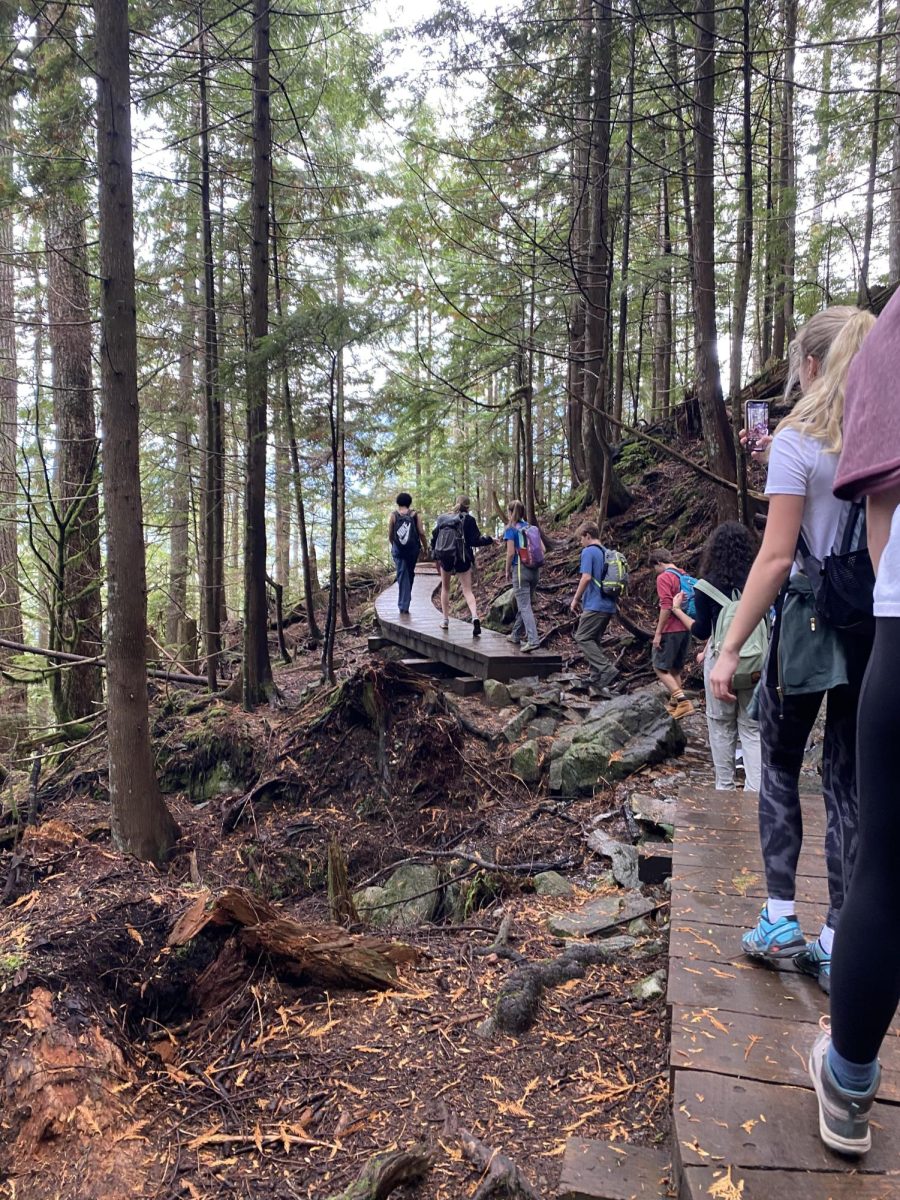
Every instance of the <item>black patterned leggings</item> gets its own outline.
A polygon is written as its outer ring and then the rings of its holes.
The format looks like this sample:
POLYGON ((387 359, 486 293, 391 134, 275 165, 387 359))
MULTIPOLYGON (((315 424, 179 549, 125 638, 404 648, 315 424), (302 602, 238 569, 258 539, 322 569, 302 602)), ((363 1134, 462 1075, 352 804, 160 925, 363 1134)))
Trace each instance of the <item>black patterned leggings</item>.
POLYGON ((897 879, 900 868, 900 800, 897 781, 897 753, 900 746, 900 705, 896 691, 900 664, 900 618, 878 618, 875 645, 860 700, 858 746, 859 770, 859 849, 857 865, 834 946, 831 999, 832 1031, 836 1051, 853 1063, 873 1062, 900 1000, 900 887, 897 879))
POLYGON ((760 840, 770 898, 793 901, 803 831, 799 781, 807 741, 825 696, 827 708, 823 743, 822 784, 826 813, 825 851, 830 903, 826 923, 835 929, 855 857, 858 832, 856 765, 856 724, 860 690, 868 654, 868 640, 861 639, 862 644, 854 647, 849 665, 850 683, 824 692, 785 696, 781 702, 774 687, 761 687, 759 720, 762 756, 759 808, 760 840))

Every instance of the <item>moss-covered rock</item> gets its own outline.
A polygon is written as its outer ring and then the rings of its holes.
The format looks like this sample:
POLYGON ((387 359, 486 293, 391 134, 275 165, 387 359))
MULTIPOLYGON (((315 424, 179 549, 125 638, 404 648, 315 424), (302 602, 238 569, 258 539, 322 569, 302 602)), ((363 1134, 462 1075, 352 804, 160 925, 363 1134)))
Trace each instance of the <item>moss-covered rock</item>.
POLYGON ((484 623, 487 627, 500 632, 510 631, 518 613, 517 605, 512 587, 509 587, 498 595, 491 603, 488 613, 484 623))
POLYGON ((512 772, 526 783, 536 782, 540 777, 540 763, 538 743, 533 739, 525 742, 512 753, 510 763, 512 772))

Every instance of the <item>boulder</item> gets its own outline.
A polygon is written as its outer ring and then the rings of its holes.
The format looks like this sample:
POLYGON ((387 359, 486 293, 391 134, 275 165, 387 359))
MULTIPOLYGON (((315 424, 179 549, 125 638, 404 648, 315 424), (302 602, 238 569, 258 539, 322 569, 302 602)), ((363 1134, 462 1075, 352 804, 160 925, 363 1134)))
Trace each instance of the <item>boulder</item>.
POLYGON ((410 864, 399 868, 391 876, 383 888, 369 887, 355 894, 354 901, 361 917, 376 925, 414 926, 432 920, 439 903, 440 872, 436 866, 410 864))
POLYGON ((613 876, 618 884, 630 890, 638 888, 640 883, 638 851, 634 846, 619 842, 611 838, 600 830, 593 830, 586 838, 588 846, 596 852, 610 858, 613 876))
POLYGON ((570 881, 557 872, 551 870, 540 873, 534 876, 533 882, 536 894, 543 896, 571 896, 575 891, 570 881))
POLYGON ((509 690, 506 685, 497 680, 489 679, 485 679, 483 685, 484 696, 487 703, 490 707, 500 708, 508 706, 513 703, 509 690))
POLYGON ((517 702, 521 702, 523 698, 532 696, 536 691, 540 685, 540 681, 537 676, 530 676, 510 681, 507 685, 508 690, 512 699, 517 702))
POLYGON ((559 724, 558 720, 551 716, 541 716, 529 723, 528 730, 529 735, 533 737, 540 737, 551 736, 555 734, 559 724))
POLYGON ((686 741, 680 725, 668 713, 656 695, 644 692, 621 696, 597 706, 582 724, 558 737, 551 748, 550 789, 568 795, 593 792, 595 786, 624 778, 646 765, 654 764, 683 751, 686 741))
MULTIPOLYGON (((510 763, 512 772, 520 778, 524 783, 533 783, 541 778, 539 748, 537 742, 533 740, 527 740, 512 753, 510 763)), ((531 724, 532 731, 535 723, 531 724)))
POLYGON ((505 590, 491 602, 485 622, 486 626, 495 630, 509 632, 515 620, 518 611, 513 588, 509 587, 505 590))
POLYGON ((537 709, 534 705, 530 705, 521 711, 505 725, 502 731, 502 736, 510 743, 515 742, 523 733, 527 725, 537 717, 537 709))
POLYGON ((552 686, 541 686, 533 690, 526 696, 520 697, 519 702, 521 706, 531 703, 537 705, 540 709, 558 713, 561 700, 561 688, 552 686))
POLYGON ((555 915, 548 920, 547 926, 550 932, 562 937, 592 937, 654 911, 655 903, 638 894, 605 896, 589 901, 574 911, 555 915))

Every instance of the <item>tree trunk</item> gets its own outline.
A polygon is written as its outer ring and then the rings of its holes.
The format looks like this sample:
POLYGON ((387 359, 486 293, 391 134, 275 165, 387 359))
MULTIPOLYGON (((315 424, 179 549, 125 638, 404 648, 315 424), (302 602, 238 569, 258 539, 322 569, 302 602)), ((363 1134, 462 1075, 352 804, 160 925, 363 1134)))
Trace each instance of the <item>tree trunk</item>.
MULTIPOLYGON (((187 584, 189 572, 190 482, 190 449, 192 434, 192 414, 194 410, 194 375, 196 326, 195 313, 195 283, 187 264, 184 277, 181 338, 177 411, 174 415, 174 458, 171 496, 169 586, 166 621, 166 642, 169 647, 178 646, 179 627, 187 615, 187 584)), ((188 236, 188 247, 192 246, 193 239, 188 236)))
MULTIPOLYGON (((716 316, 714 169, 715 135, 715 58, 716 14, 711 0, 698 0, 695 15, 696 34, 694 127, 695 173, 694 187, 695 319, 696 386, 709 467, 718 475, 733 481, 735 477, 735 452, 732 434, 722 394, 718 356, 716 316)), ((736 516, 735 492, 722 488, 717 497, 719 520, 727 520, 736 516)))
MULTIPOLYGON (((630 246, 633 145, 634 101, 635 86, 628 87, 628 109, 626 134, 625 183, 623 208, 622 259, 621 263, 618 323, 618 335, 613 404, 613 415, 621 421, 623 410, 624 374, 627 340, 628 284, 630 246)), ((629 29, 629 79, 633 81, 635 73, 636 21, 632 18, 629 29)), ((614 440, 620 440, 617 432, 614 440)))
POLYGON ((332 360, 329 376, 329 403, 328 410, 332 466, 331 477, 331 499, 329 585, 321 665, 323 680, 333 684, 335 680, 334 663, 334 648, 337 615, 339 510, 338 509, 339 445, 336 412, 336 385, 337 363, 335 355, 332 360))
POLYGON ((895 51, 894 68, 894 113, 892 139, 892 161, 889 234, 889 269, 891 282, 900 279, 900 9, 894 24, 895 51))
POLYGON ((268 616, 266 582, 266 533, 265 520, 267 416, 267 359, 259 353, 261 341, 268 335, 269 209, 271 154, 269 48, 269 0, 254 0, 253 89, 253 158, 251 191, 252 235, 250 278, 252 348, 247 365, 247 427, 244 558, 244 624, 243 703, 248 712, 271 695, 273 681, 268 644, 268 616))
POLYGON ((199 70, 201 178, 201 212, 204 270, 204 374, 205 422, 203 507, 204 557, 202 577, 203 591, 203 617, 206 670, 210 690, 215 691, 217 684, 218 658, 221 651, 221 622, 224 599, 224 454, 219 375, 218 342, 211 209, 209 134, 209 108, 207 94, 208 69, 205 44, 204 10, 201 3, 198 12, 200 64, 199 70))
POLYGON ((773 335, 773 353, 777 360, 784 357, 787 343, 793 336, 795 244, 796 238, 796 155, 794 121, 794 80, 798 0, 783 0, 784 52, 779 169, 779 272, 776 290, 773 335))
POLYGON ((773 134, 772 91, 770 87, 768 96, 769 109, 767 129, 766 176, 765 265, 763 279, 763 300, 761 328, 761 368, 765 368, 772 357, 773 333, 773 317, 775 277, 776 272, 777 218, 774 208, 773 175, 773 134))
POLYGON ((139 456, 140 438, 135 297, 128 10, 127 0, 95 0, 95 61, 97 96, 97 137, 101 303, 101 383, 104 460, 103 480, 107 526, 108 638, 107 656, 110 823, 114 844, 123 852, 158 862, 169 853, 180 832, 165 805, 156 778, 150 741, 145 652, 147 596, 139 456))
POLYGON ((730 374, 732 431, 735 439, 738 491, 738 507, 741 520, 749 526, 751 518, 747 489, 746 456, 737 441, 737 432, 743 424, 740 399, 742 383, 743 345, 752 269, 753 237, 753 155, 751 93, 752 83, 752 51, 750 21, 750 0, 742 0, 742 30, 743 40, 742 73, 743 95, 742 150, 742 173, 736 243, 736 263, 731 340, 730 374))
POLYGON ((868 280, 874 220, 874 206, 880 135, 881 115, 881 86, 882 80, 884 15, 883 0, 877 0, 877 35, 874 89, 874 118, 872 126, 863 241, 863 247, 857 303, 861 306, 869 303, 870 293, 868 280))
POLYGON ((671 388, 672 330, 672 308, 671 285, 672 279, 671 256, 672 247, 669 226, 668 203, 668 191, 666 175, 662 171, 659 182, 658 217, 658 251, 660 266, 654 298, 653 331, 653 365, 652 420, 657 421, 665 418, 669 415, 671 388))
POLYGON ((833 18, 831 6, 825 5, 822 14, 822 39, 827 43, 823 49, 820 88, 816 106, 816 161, 813 185, 813 207, 811 220, 809 257, 811 279, 818 284, 823 245, 822 223, 825 195, 831 121, 833 52, 832 40, 833 18))
MULTIPOLYGON (((341 622, 345 629, 351 624, 348 606, 346 568, 346 423, 345 400, 344 345, 340 345, 337 353, 336 372, 336 425, 337 447, 337 486, 338 592, 341 622)), ((345 297, 344 263, 342 249, 339 243, 336 264, 337 288, 337 301, 339 308, 343 307, 345 297)))
MULTIPOLYGON (((8 201, 0 209, 0 636, 20 643, 23 639, 22 619, 19 591, 16 507, 17 399, 17 366, 15 309, 14 230, 13 212, 8 201)), ((0 730, 0 748, 7 750, 15 739, 18 714, 25 711, 26 695, 24 687, 0 678, 0 707, 2 711, 0 730)), ((12 195, 12 159, 10 140, 13 124, 13 98, 5 82, 0 98, 0 186, 8 198, 12 195)), ((0 45, 5 55, 12 50, 12 15, 4 11, 0 45)), ((11 654, 4 651, 0 656, 0 667, 6 669, 11 654)))
POLYGON ((591 215, 589 191, 591 148, 592 46, 592 0, 578 0, 578 19, 575 26, 576 32, 578 67, 575 88, 575 145, 572 157, 571 220, 571 255, 573 274, 573 296, 570 312, 568 391, 566 413, 570 471, 573 485, 581 484, 587 477, 582 431, 584 416, 585 377, 584 373, 586 302, 584 293, 591 215))

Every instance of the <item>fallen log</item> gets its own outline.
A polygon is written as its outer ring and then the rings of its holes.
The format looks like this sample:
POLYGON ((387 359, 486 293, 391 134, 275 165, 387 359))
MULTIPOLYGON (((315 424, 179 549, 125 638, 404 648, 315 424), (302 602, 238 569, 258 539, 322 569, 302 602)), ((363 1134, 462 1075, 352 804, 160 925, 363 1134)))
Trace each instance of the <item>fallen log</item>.
MULTIPOLYGON (((0 647, 24 654, 33 654, 52 659, 64 664, 94 664, 106 668, 106 660, 104 656, 89 657, 20 643, 4 638, 0 638, 0 647)), ((150 677, 193 686, 207 686, 206 677, 147 667, 147 673, 150 677)))
POLYGON ((213 899, 207 894, 199 896, 179 918, 169 936, 169 946, 183 946, 209 926, 237 927, 241 943, 249 950, 269 953, 277 958, 279 967, 291 975, 326 986, 356 987, 365 989, 389 987, 396 981, 396 965, 417 961, 417 952, 413 947, 368 936, 353 935, 338 926, 324 924, 312 926, 283 915, 274 905, 242 888, 234 887, 225 890, 213 899))
POLYGON ((514 1200, 542 1200, 527 1178, 512 1160, 479 1140, 465 1128, 460 1128, 455 1118, 448 1111, 445 1118, 445 1134, 458 1140, 464 1156, 484 1173, 470 1200, 487 1200, 488 1196, 505 1195, 514 1200))
POLYGON ((423 1145, 415 1145, 407 1150, 391 1152, 377 1155, 370 1160, 358 1178, 343 1191, 332 1195, 328 1200, 384 1200, 398 1187, 419 1181, 427 1173, 432 1164, 432 1156, 423 1145))

